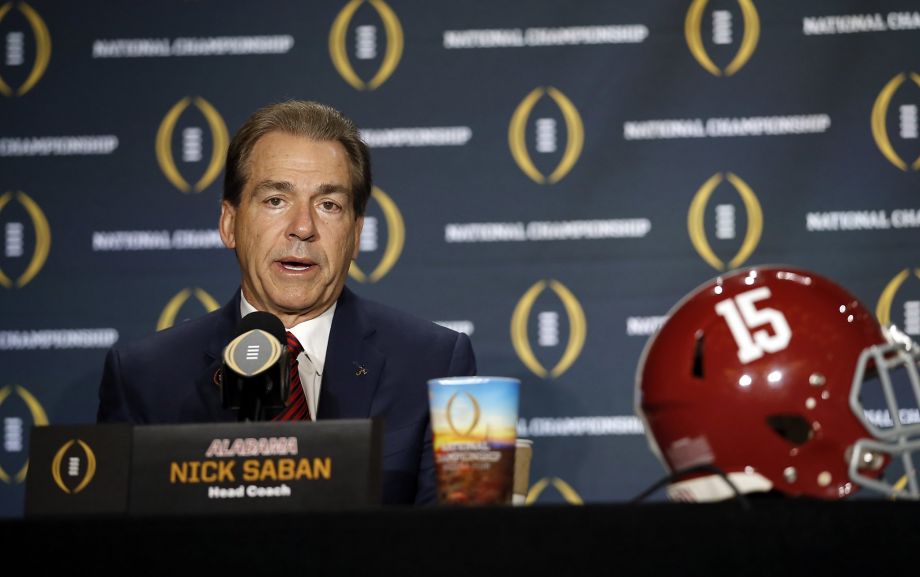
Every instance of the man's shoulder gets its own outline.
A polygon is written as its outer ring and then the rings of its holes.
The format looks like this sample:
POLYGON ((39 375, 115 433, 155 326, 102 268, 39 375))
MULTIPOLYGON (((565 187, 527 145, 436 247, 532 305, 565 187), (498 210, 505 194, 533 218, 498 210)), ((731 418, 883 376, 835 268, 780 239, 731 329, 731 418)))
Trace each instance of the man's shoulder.
POLYGON ((212 343, 215 338, 232 336, 233 322, 228 316, 224 306, 202 316, 181 322, 171 327, 139 339, 117 344, 115 348, 122 354, 148 356, 160 359, 166 359, 183 356, 195 351, 202 351, 212 343))
POLYGON ((410 379, 422 375, 424 379, 455 375, 467 375, 476 373, 475 355, 468 335, 437 324, 391 306, 361 298, 353 304, 359 310, 360 324, 369 343, 387 358, 387 366, 410 379))
POLYGON ((378 332, 398 334, 405 337, 447 339, 451 341, 455 340, 459 333, 453 330, 410 313, 370 299, 359 298, 359 304, 368 321, 378 332))

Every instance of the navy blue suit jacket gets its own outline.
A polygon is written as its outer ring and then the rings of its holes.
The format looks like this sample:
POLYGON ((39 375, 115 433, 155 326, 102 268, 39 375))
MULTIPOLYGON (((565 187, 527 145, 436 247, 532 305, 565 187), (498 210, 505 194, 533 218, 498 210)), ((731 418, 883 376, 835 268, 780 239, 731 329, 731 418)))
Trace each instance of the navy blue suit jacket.
MULTIPOLYGON (((346 287, 337 303, 330 334, 318 408, 317 419, 381 417, 384 421, 382 503, 387 504, 431 503, 437 500, 426 380, 439 377, 476 374, 475 359, 468 336, 358 297, 346 287)), ((100 402, 97 419, 101 422, 130 422, 140 424, 236 421, 235 412, 222 410, 215 373, 221 365, 222 350, 235 335, 240 317, 240 292, 220 309, 134 343, 116 345, 108 352, 100 389, 100 402)))

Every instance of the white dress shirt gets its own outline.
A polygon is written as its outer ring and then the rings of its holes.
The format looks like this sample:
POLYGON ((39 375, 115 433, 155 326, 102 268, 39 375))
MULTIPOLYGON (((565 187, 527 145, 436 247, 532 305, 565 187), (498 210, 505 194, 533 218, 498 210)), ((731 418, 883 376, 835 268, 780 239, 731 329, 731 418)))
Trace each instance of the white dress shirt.
MULTIPOLYGON (((334 302, 331 307, 315 318, 304 321, 288 329, 300 342, 304 350, 298 356, 298 371, 306 401, 310 410, 311 420, 316 420, 322 377, 332 322, 337 303, 334 302)), ((242 317, 258 310, 245 299, 241 292, 241 300, 240 311, 242 317)))

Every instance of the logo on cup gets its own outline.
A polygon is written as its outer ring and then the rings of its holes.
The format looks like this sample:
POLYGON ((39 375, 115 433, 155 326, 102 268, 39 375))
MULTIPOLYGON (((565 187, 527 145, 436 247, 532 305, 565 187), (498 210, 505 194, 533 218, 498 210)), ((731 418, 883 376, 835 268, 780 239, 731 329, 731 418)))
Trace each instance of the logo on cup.
POLYGON ((377 265, 370 274, 365 274, 356 261, 352 261, 349 271, 349 276, 356 281, 364 283, 374 283, 387 275, 399 259, 405 243, 405 223, 397 206, 390 196, 375 186, 372 190, 371 200, 376 202, 370 203, 366 212, 360 242, 360 254, 379 253, 379 240, 381 236, 380 224, 382 216, 385 223, 386 243, 377 265))
POLYGON ((0 77, 0 93, 7 97, 22 96, 31 90, 41 79, 49 64, 51 53, 51 38, 47 26, 39 14, 27 2, 6 2, 0 6, 0 34, 5 40, 5 69, 8 77, 15 71, 22 70, 23 78, 17 89, 13 87, 14 79, 0 77), (15 5, 19 13, 25 18, 25 22, 31 30, 34 41, 34 50, 27 50, 25 32, 14 21, 10 13, 15 5), (34 59, 28 73, 25 72, 26 54, 34 53, 34 59))
MULTIPOLYGON (((586 319, 583 309, 574 294, 564 285, 558 281, 552 279, 537 281, 526 291, 517 304, 513 313, 511 323, 511 340, 516 353, 525 366, 540 378, 558 377, 570 368, 580 355, 586 339, 586 319), (564 351, 556 364, 549 370, 538 360, 531 343, 529 333, 529 320, 535 303, 540 295, 548 289, 561 301, 569 327, 568 336, 564 351)), ((559 314, 551 309, 538 313, 538 345, 542 348, 555 348, 559 343, 559 314)))
POLYGON ((699 189, 692 200, 688 214, 688 230, 691 241, 696 251, 709 265, 718 270, 734 269, 746 261, 756 249, 761 237, 763 226, 763 215, 761 206, 752 189, 739 177, 732 173, 717 173, 708 179, 699 189), (741 206, 737 206, 735 202, 720 202, 715 204, 713 218, 715 237, 720 244, 725 242, 732 243, 737 236, 736 227, 738 209, 742 208, 746 216, 747 225, 740 247, 727 264, 717 256, 706 233, 705 218, 711 197, 723 180, 727 180, 741 200, 741 206))
POLYGON ((481 417, 481 411, 480 406, 475 396, 467 392, 455 393, 449 398, 446 408, 446 417, 449 427, 454 434, 461 437, 465 437, 470 436, 478 424, 481 417))
MULTIPOLYGON (((892 324, 892 313, 893 305, 900 292, 903 295, 902 286, 912 275, 920 281, 920 267, 913 270, 906 268, 889 281, 879 298, 876 308, 876 316, 881 325, 886 326, 892 324)), ((908 297, 899 300, 899 304, 903 307, 902 323, 894 323, 907 334, 915 337, 920 335, 920 291, 917 290, 918 286, 915 280, 912 293, 916 298, 912 299, 908 297)))
POLYGON ((524 98, 513 113, 509 127, 508 138, 512 156, 519 167, 528 177, 538 184, 554 184, 567 175, 578 161, 584 145, 584 130, 583 123, 578 111, 566 95, 552 86, 535 88, 524 98), (538 169, 527 143, 528 132, 533 132, 535 139, 534 151, 538 156, 559 157, 558 163, 546 176, 538 169), (547 110, 540 113, 533 124, 533 129, 529 129, 532 112, 544 96, 548 96, 550 101, 554 103, 558 113, 547 110), (565 147, 559 147, 557 135, 558 119, 559 114, 564 123, 566 134, 565 147), (560 156, 558 152, 559 148, 564 148, 560 156))
POLYGON ((52 462, 52 476, 55 483, 65 494, 77 494, 84 490, 91 482, 95 475, 96 469, 96 457, 90 446, 79 438, 67 442, 58 450, 52 462))
POLYGON ((387 3, 382 0, 366 0, 376 14, 380 22, 357 25, 354 29, 354 56, 358 63, 358 67, 364 69, 369 68, 378 63, 378 68, 370 74, 370 79, 365 81, 356 71, 347 49, 350 25, 356 13, 365 0, 350 0, 339 13, 332 26, 329 38, 329 49, 332 61, 336 69, 345 81, 357 90, 374 90, 384 83, 393 73, 397 67, 401 58, 404 46, 404 35, 399 19, 387 3), (381 56, 378 47, 378 33, 381 23, 386 37, 385 46, 381 56))
POLYGON ((183 193, 200 192, 213 183, 222 170, 229 141, 227 128, 219 112, 206 100, 200 97, 184 97, 171 107, 161 122, 156 135, 156 155, 160 168, 168 180, 183 193), (205 158, 206 142, 201 120, 206 122, 210 136, 210 153, 207 165, 203 170, 196 169, 201 175, 193 186, 182 174, 183 170, 190 173, 195 166, 202 164, 205 158), (192 106, 203 116, 197 119, 183 113, 192 106), (181 151, 180 160, 178 164, 174 152, 175 140, 181 141, 176 148, 181 151), (173 138, 178 126, 180 130, 180 139, 173 138))
POLYGON ((0 450, 0 482, 7 484, 24 483, 28 470, 28 441, 26 436, 31 427, 48 425, 47 414, 37 399, 24 387, 17 385, 8 385, 0 388, 0 424, 3 428, 3 444, 0 450), (18 472, 11 473, 14 469, 18 472))
POLYGON ((716 76, 731 76, 740 70, 748 61, 755 51, 760 35, 760 23, 757 11, 751 0, 738 0, 743 22, 743 33, 739 44, 736 40, 736 35, 734 23, 735 15, 732 11, 721 9, 710 11, 711 22, 712 42, 704 42, 703 35, 704 28, 703 22, 709 0, 693 0, 685 19, 685 37, 691 54, 704 69, 716 76), (720 52, 723 46, 739 46, 728 64, 721 69, 713 60, 705 44, 710 44, 712 50, 720 52))
POLYGON ((162 311, 157 323, 157 331, 161 331, 174 325, 180 310, 186 302, 190 300, 193 294, 198 303, 200 303, 206 312, 211 312, 219 308, 220 306, 212 296, 202 289, 198 288, 185 288, 180 291, 173 297, 169 301, 162 311))
POLYGON ((30 282, 40 272, 46 261, 50 250, 51 240, 50 226, 43 212, 36 202, 23 192, 13 193, 9 191, 0 196, 0 215, 14 198, 24 212, 21 219, 14 214, 9 218, 0 219, 3 238, 3 251, 0 260, 8 270, 0 269, 0 285, 6 288, 21 288, 30 282), (27 265, 25 261, 27 242, 24 224, 25 219, 30 220, 34 234, 34 244, 27 265), (11 271, 15 267, 17 274, 11 271), (17 278, 12 280, 11 275, 17 278), (15 266, 21 262, 20 266, 15 266))
MULTIPOLYGON (((900 73, 891 79, 880 92, 874 103, 871 114, 871 127, 874 140, 882 154, 894 165, 903 171, 912 170, 920 170, 920 156, 913 160, 909 167, 903 156, 896 151, 889 133, 887 123, 892 101, 902 84, 906 82, 908 73, 900 73)), ((915 99, 915 103, 905 102, 897 106, 899 119, 898 132, 898 140, 902 143, 906 140, 915 140, 918 136, 918 106, 915 99)), ((908 77, 915 86, 920 87, 920 75, 912 71, 908 77)))

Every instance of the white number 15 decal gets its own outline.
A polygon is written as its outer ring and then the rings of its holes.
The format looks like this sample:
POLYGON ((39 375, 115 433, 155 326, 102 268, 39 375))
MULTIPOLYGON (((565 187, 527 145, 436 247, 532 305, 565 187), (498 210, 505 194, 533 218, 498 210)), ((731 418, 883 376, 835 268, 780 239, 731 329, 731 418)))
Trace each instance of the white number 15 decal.
POLYGON ((715 311, 724 318, 738 346, 737 356, 741 363, 745 364, 761 358, 766 353, 774 353, 786 348, 793 334, 785 317, 779 310, 768 308, 756 309, 755 303, 772 297, 768 287, 761 287, 740 294, 735 297, 719 302, 715 307, 715 311), (751 331, 765 325, 770 325, 773 334, 764 329, 751 331))

